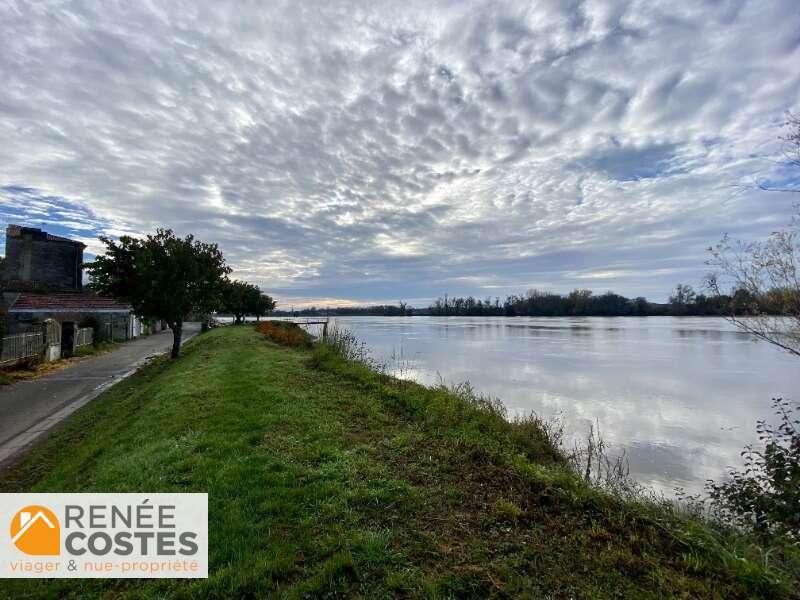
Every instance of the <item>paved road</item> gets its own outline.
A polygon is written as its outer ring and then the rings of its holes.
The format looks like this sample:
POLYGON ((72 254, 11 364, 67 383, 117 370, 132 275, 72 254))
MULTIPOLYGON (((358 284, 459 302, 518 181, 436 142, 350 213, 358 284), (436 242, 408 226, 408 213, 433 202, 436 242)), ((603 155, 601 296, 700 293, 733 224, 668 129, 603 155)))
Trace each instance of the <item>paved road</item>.
MULTIPOLYGON (((12 457, 54 425, 101 393, 105 389, 132 373, 149 358, 167 352, 172 346, 172 331, 166 331, 125 343, 115 351, 92 358, 34 380, 17 382, 12 385, 0 387, 0 464, 12 457)), ((199 332, 200 323, 185 323, 183 341, 188 340, 199 332)))

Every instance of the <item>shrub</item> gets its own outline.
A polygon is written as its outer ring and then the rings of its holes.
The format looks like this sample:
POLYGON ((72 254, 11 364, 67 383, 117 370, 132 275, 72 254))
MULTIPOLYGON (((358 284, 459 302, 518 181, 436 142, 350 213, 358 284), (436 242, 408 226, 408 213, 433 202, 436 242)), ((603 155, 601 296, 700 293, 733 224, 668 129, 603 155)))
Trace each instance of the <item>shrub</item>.
POLYGON ((772 400, 778 420, 777 426, 770 425, 764 420, 757 422, 757 432, 764 449, 756 450, 750 445, 742 452, 745 468, 741 471, 730 469, 728 481, 717 483, 710 481, 707 486, 712 506, 726 519, 752 529, 761 536, 768 537, 773 533, 783 533, 795 540, 800 540, 800 432, 797 427, 800 422, 795 413, 797 408, 781 397, 772 400))
POLYGON ((312 344, 311 336, 296 323, 285 321, 264 321, 256 324, 256 329, 270 340, 281 345, 292 347, 310 347, 312 344))

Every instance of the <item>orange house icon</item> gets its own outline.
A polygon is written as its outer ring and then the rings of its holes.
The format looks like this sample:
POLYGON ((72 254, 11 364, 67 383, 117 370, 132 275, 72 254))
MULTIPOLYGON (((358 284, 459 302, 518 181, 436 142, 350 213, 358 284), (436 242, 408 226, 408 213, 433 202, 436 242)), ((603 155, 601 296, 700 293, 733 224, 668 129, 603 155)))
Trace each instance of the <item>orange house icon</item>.
POLYGON ((37 505, 31 505, 23 508, 15 514, 12 520, 10 530, 12 541, 19 550, 29 555, 60 555, 60 525, 54 513, 46 507, 37 505))

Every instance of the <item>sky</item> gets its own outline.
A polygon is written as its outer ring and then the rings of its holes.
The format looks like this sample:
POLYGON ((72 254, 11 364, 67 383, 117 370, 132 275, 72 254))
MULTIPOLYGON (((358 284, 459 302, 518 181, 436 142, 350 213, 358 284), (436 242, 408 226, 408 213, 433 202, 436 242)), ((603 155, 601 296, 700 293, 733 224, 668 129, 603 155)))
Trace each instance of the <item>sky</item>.
POLYGON ((236 276, 257 284, 278 299, 280 308, 405 301, 421 307, 440 295, 504 296, 534 287, 563 293, 577 287, 664 300, 679 281, 699 285, 706 270, 706 249, 725 233, 739 239, 758 239, 789 222, 797 195, 758 190, 793 181, 782 161, 781 133, 787 110, 800 111, 800 4, 796 0, 436 2, 221 2, 12 2, 0 0, 0 224, 26 224, 85 241, 88 255, 102 251, 96 236, 142 235, 162 226, 219 244, 236 276))

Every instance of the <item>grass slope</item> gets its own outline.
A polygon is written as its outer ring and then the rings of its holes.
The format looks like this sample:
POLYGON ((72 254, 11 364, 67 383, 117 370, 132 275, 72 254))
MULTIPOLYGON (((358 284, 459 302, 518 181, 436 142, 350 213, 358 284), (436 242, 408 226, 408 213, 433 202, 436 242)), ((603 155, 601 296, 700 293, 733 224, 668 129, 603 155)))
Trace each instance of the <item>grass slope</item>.
POLYGON ((188 343, 179 361, 160 360, 113 388, 76 414, 22 463, 0 477, 1 491, 205 491, 209 493, 210 577, 206 580, 0 580, 0 598, 215 598, 352 596, 503 597, 556 598, 779 597, 793 594, 787 576, 766 569, 744 554, 725 549, 708 530, 642 505, 624 504, 586 486, 566 469, 535 424, 508 424, 494 411, 471 404, 448 393, 394 380, 342 359, 325 348, 294 350, 274 345, 249 327, 223 327, 188 343))

